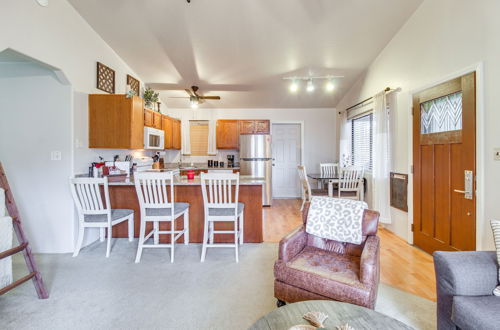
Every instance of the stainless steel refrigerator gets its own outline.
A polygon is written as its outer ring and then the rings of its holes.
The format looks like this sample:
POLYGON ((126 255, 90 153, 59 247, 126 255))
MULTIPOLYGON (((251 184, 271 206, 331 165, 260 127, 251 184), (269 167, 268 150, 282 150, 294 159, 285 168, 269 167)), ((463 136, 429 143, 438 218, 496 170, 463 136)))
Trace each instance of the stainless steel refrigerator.
POLYGON ((257 178, 265 178, 265 183, 263 187, 263 205, 270 206, 272 201, 272 160, 271 139, 271 135, 240 135, 240 173, 243 175, 248 175, 257 178))

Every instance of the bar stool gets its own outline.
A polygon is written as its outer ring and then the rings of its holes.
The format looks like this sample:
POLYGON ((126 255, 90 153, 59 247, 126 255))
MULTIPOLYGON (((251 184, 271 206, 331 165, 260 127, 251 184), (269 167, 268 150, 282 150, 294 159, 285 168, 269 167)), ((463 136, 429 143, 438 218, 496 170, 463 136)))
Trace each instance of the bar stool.
POLYGON ((205 261, 207 247, 234 247, 236 262, 239 262, 238 253, 238 245, 243 244, 244 236, 244 204, 238 202, 239 186, 239 173, 201 173, 201 185, 204 204, 204 230, 201 262, 205 261), (214 234, 234 234, 234 244, 220 243, 214 243, 214 234), (215 230, 215 222, 232 222, 234 225, 234 230, 215 230))
POLYGON ((133 241, 134 233, 134 211, 129 209, 111 209, 110 205, 108 183, 108 177, 102 178, 71 178, 70 183, 72 195, 76 206, 79 220, 78 238, 74 252, 73 257, 78 255, 82 245, 85 228, 100 228, 101 241, 104 241, 104 230, 107 229, 107 241, 106 258, 110 255, 112 232, 112 226, 120 223, 124 221, 128 221, 128 233, 129 241, 133 241), (99 185, 103 185, 104 190, 105 204, 103 203, 99 185))
POLYGON ((139 241, 135 263, 140 262, 143 248, 171 248, 171 262, 174 263, 174 254, 175 242, 184 234, 184 244, 189 245, 189 203, 180 203, 175 202, 173 178, 175 174, 171 171, 166 172, 139 172, 134 174, 135 186, 140 206, 141 218, 139 241), (159 234, 170 234, 170 244, 159 244, 159 234), (175 220, 179 219, 182 215, 184 219, 184 226, 182 230, 175 230, 175 220), (159 222, 170 222, 170 230, 159 231, 159 222), (149 221, 153 223, 153 230, 145 236, 146 225, 149 221), (146 241, 154 234, 154 244, 145 244, 146 241))

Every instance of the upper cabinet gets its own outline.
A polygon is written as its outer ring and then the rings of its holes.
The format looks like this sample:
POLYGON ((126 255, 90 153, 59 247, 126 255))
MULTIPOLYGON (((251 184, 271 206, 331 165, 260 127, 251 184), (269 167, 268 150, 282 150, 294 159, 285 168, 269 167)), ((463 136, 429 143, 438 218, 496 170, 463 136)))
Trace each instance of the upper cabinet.
POLYGON ((148 109, 144 109, 144 126, 150 127, 158 129, 162 129, 162 114, 158 112, 148 109))
POLYGON ((270 134, 270 121, 268 120, 241 120, 239 121, 240 125, 240 134, 244 135, 247 134, 270 134))
POLYGON ((254 132, 256 132, 253 134, 270 134, 270 121, 268 120, 255 120, 254 132))
POLYGON ((255 121, 251 120, 240 120, 239 123, 239 133, 242 134, 254 134, 255 128, 255 121))
POLYGON ((144 121, 143 102, 142 98, 136 96, 129 98, 121 94, 105 95, 107 94, 91 94, 89 97, 89 148, 135 149, 143 149, 144 145, 144 121))
POLYGON ((217 149, 239 149, 239 120, 218 120, 216 130, 216 141, 217 149))
POLYGON ((173 147, 173 119, 167 116, 163 116, 162 119, 162 125, 164 132, 164 139, 165 137, 164 145, 165 149, 172 149, 173 147))
POLYGON ((181 148, 181 121, 179 120, 173 119, 172 140, 172 149, 175 149, 180 150, 181 148))
POLYGON ((164 131, 165 141, 165 149, 174 149, 181 150, 181 121, 164 115, 162 115, 162 127, 164 131))

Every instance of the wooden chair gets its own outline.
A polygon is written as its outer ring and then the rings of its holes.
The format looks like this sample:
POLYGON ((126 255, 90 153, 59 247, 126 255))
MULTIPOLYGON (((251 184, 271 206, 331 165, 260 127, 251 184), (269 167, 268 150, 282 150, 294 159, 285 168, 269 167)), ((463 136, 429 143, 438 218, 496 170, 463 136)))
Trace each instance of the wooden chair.
POLYGON ((342 175, 339 181, 338 196, 340 198, 352 199, 357 200, 361 200, 363 185, 362 182, 364 174, 364 169, 357 167, 347 167, 342 170, 342 175))
MULTIPOLYGON (((322 176, 334 176, 339 175, 340 171, 339 163, 320 163, 320 172, 322 176)), ((319 182, 318 188, 324 188, 323 183, 324 182, 319 182)))
POLYGON ((201 185, 204 204, 204 231, 201 262, 205 261, 207 247, 234 247, 236 262, 239 262, 238 253, 238 245, 243 244, 244 238, 244 204, 238 202, 239 192, 239 173, 200 173, 201 185), (220 243, 214 243, 214 234, 234 234, 234 244, 220 243), (234 225, 234 230, 215 230, 215 222, 232 222, 234 225))
POLYGON ((305 203, 310 201, 313 196, 328 196, 328 190, 322 189, 311 189, 307 176, 306 170, 305 166, 301 165, 300 165, 296 168, 298 168, 299 177, 301 182, 302 190, 302 200, 301 211, 303 210, 305 203))
POLYGON ((112 226, 120 223, 124 221, 128 221, 128 231, 129 241, 133 241, 134 233, 134 211, 130 209, 111 209, 109 197, 108 178, 74 178, 70 179, 71 192, 77 209, 79 221, 78 237, 73 257, 78 256, 83 241, 85 228, 100 228, 100 235, 101 241, 104 241, 104 233, 107 228, 107 241, 106 258, 110 255, 112 232, 112 226), (104 191, 105 204, 103 203, 100 188, 102 184, 104 191))
POLYGON ((189 245, 189 203, 175 202, 174 187, 173 179, 174 175, 172 171, 166 172, 139 172, 134 175, 135 181, 135 186, 140 206, 141 218, 139 241, 135 263, 140 262, 143 248, 171 248, 171 262, 174 263, 174 256, 175 242, 184 234, 184 244, 189 245), (159 244, 159 234, 170 234, 170 244, 159 244), (183 230, 175 230, 175 220, 179 219, 183 215, 184 225, 183 230), (159 222, 170 222, 170 230, 159 231, 159 222), (147 222, 153 222, 153 230, 146 235, 145 232, 147 222), (145 244, 145 242, 154 235, 154 244, 145 244))

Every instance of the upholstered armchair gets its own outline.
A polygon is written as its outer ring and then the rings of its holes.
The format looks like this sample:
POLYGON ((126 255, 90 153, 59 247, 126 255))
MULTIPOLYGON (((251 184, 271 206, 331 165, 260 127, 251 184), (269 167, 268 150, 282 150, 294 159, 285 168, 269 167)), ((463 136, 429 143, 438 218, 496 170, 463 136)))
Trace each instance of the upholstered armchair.
POLYGON ((279 259, 275 262, 274 271, 275 280, 274 285, 274 292, 279 307, 289 302, 290 303, 307 300, 334 300, 358 305, 373 309, 375 305, 380 275, 379 252, 380 241, 377 235, 379 212, 368 210, 364 211, 362 226, 363 240, 360 245, 338 242, 317 237, 306 233, 305 228, 309 206, 307 202, 303 211, 303 218, 304 224, 282 239, 279 245, 279 259))

